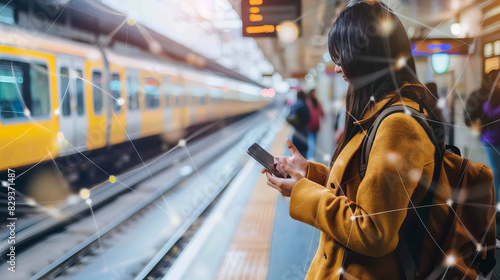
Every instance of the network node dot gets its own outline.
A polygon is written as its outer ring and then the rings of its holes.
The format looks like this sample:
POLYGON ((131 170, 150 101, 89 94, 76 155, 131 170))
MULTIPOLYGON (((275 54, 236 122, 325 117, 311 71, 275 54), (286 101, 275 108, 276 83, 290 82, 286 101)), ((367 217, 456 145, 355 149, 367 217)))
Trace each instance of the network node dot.
POLYGON ((343 274, 344 273, 344 269, 341 267, 338 271, 339 274, 343 274))
POLYGON ((395 65, 394 67, 396 71, 400 70, 406 66, 407 61, 407 57, 403 55, 398 58, 397 59, 395 63, 395 65))
POLYGON ((2 186, 4 187, 8 187, 8 185, 9 185, 7 181, 2 181, 2 186))
POLYGON ((55 115, 59 115, 60 114, 60 110, 59 109, 55 109, 54 112, 55 115))
POLYGON ((182 147, 186 146, 186 140, 184 139, 180 139, 178 143, 179 146, 182 147))
POLYGON ((34 207, 38 204, 36 202, 33 198, 29 197, 26 197, 26 203, 30 206, 34 207))
POLYGON ((481 252, 483 249, 483 247, 479 242, 476 246, 476 250, 477 252, 481 252))
POLYGON ((447 203, 447 205, 451 207, 453 205, 453 201, 450 199, 448 199, 446 203, 447 203))
POLYGON ((80 190, 79 194, 81 198, 85 200, 89 198, 90 196, 90 191, 88 189, 84 188, 80 190))
POLYGON ((456 264, 456 260, 455 256, 451 255, 449 256, 447 256, 446 259, 446 263, 448 266, 452 266, 452 265, 456 264))
POLYGON ((64 140, 65 138, 63 132, 59 131, 57 134, 57 138, 59 142, 65 141, 64 140))
POLYGON ((180 224, 181 222, 181 220, 179 216, 173 216, 171 219, 171 221, 172 225, 176 226, 180 224))
POLYGON ((353 221, 356 219, 356 216, 353 215, 349 218, 353 221))
POLYGON ((111 183, 115 183, 116 181, 116 177, 113 175, 111 175, 109 176, 109 180, 111 183))
POLYGON ((392 163, 396 163, 399 159, 399 154, 395 152, 389 152, 387 155, 387 160, 392 163))
POLYGON ((500 212, 500 202, 498 203, 497 204, 497 211, 500 212))
POLYGON ((90 199, 86 199, 85 202, 87 205, 91 205, 92 204, 92 200, 90 199))
POLYGON ((29 109, 25 108, 23 111, 23 112, 26 117, 30 117, 31 113, 29 109))

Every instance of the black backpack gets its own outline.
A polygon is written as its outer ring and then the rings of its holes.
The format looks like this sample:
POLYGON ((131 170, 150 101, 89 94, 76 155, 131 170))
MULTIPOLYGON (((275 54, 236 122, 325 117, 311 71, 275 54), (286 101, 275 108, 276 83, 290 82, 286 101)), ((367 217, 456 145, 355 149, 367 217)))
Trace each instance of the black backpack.
MULTIPOLYGON (((496 207, 493 179, 491 170, 483 164, 477 163, 461 157, 459 148, 444 144, 444 125, 427 118, 423 111, 424 107, 428 112, 432 112, 426 105, 418 101, 420 107, 418 111, 411 107, 402 105, 394 105, 387 108, 380 113, 366 134, 362 143, 359 167, 361 179, 363 179, 367 168, 369 156, 375 137, 378 128, 384 119, 393 113, 404 113, 413 117, 425 130, 435 147, 435 166, 430 186, 420 205, 429 205, 435 202, 435 194, 441 178, 446 177, 452 190, 453 197, 447 198, 444 202, 452 201, 451 212, 441 234, 435 238, 445 250, 449 247, 460 246, 465 249, 460 251, 456 261, 464 264, 477 274, 479 279, 488 279, 491 274, 496 262, 495 257, 496 242, 495 225, 491 226, 491 221, 495 219, 496 207), (478 222, 485 227, 467 229, 467 224, 474 223, 476 226, 478 222), (475 245, 467 234, 472 234, 480 242, 480 246, 475 245), (481 182, 477 180, 481 172, 487 172, 481 182), (471 189, 475 195, 470 197, 471 189), (448 176, 441 176, 443 171, 448 176)), ((456 275, 467 277, 456 268, 452 268, 444 266, 444 256, 435 256, 431 263, 433 270, 426 273, 425 278, 418 274, 425 238, 430 238, 426 228, 430 218, 431 206, 414 209, 415 214, 419 219, 412 220, 411 240, 400 230, 400 238, 396 251, 406 280, 412 280, 416 278, 429 279, 437 279, 442 277, 445 273, 449 276, 456 275)), ((346 248, 343 262, 344 264, 351 250, 346 248)))

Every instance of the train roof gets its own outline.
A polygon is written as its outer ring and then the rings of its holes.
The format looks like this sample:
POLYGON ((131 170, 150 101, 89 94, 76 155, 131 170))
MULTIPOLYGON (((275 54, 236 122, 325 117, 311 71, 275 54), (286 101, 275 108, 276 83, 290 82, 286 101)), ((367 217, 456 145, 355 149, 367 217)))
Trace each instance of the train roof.
MULTIPOLYGON (((49 37, 56 42, 55 36, 48 35, 61 35, 74 42, 74 55, 85 57, 93 57, 99 45, 111 46, 116 42, 125 42, 130 46, 134 46, 152 54, 158 59, 159 56, 164 60, 190 68, 208 71, 220 76, 254 85, 263 88, 264 86, 250 79, 207 58, 143 25, 135 24, 133 29, 123 22, 128 19, 125 15, 101 3, 78 0, 65 0, 57 2, 65 6, 60 12, 50 14, 49 18, 53 23, 50 27, 38 31, 43 33, 38 35, 44 39, 49 37), (86 52, 83 48, 89 48, 89 45, 94 47, 86 52), (113 34, 111 40, 107 41, 109 34, 113 34), (86 41, 86 44, 74 41, 74 40, 86 41)), ((35 20, 33 5, 42 5, 36 1, 18 0, 11 3, 17 13, 22 12, 28 20, 35 20)), ((59 53, 65 53, 67 43, 61 39, 57 40, 64 47, 55 49, 59 53)), ((28 43, 28 47, 34 47, 29 45, 31 40, 13 36, 15 41, 28 43)), ((39 25, 27 22, 28 25, 39 25)), ((21 37, 26 36, 24 32, 21 37)))

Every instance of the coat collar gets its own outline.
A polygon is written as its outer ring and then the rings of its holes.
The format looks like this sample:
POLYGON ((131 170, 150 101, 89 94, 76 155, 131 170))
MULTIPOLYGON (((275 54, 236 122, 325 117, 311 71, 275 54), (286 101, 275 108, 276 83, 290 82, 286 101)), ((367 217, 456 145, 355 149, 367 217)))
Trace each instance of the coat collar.
POLYGON ((377 117, 380 111, 384 109, 390 105, 400 102, 403 104, 408 105, 418 110, 418 104, 411 100, 405 98, 401 99, 401 95, 398 93, 405 91, 415 91, 419 89, 424 89, 422 85, 406 83, 401 88, 394 92, 390 94, 385 98, 374 104, 376 105, 369 106, 367 112, 364 114, 362 119, 352 123, 361 125, 369 122, 373 119, 377 117))

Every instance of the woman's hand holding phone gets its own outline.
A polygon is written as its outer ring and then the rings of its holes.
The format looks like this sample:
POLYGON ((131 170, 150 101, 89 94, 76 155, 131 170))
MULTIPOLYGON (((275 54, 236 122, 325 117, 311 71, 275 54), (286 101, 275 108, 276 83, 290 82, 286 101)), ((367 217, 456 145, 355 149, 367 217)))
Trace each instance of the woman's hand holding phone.
POLYGON ((299 180, 307 176, 308 161, 304 158, 293 144, 288 138, 286 142, 288 148, 292 153, 292 157, 276 157, 276 159, 280 164, 276 164, 276 169, 281 173, 285 172, 286 174, 290 175, 290 178, 279 178, 275 176, 270 173, 264 168, 261 172, 266 174, 268 180, 267 184, 281 192, 283 196, 290 196, 294 186, 299 180))

